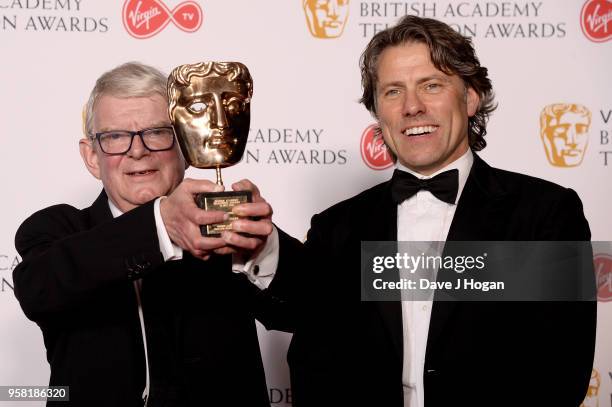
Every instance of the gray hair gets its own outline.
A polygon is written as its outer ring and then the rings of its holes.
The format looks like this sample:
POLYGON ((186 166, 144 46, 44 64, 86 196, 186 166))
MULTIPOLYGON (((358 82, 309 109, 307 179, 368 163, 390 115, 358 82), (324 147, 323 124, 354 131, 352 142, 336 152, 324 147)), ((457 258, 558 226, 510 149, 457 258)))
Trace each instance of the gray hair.
POLYGON ((158 95, 167 100, 167 95, 166 86, 167 80, 167 76, 157 69, 153 67, 137 62, 128 62, 112 69, 101 75, 97 80, 94 87, 91 92, 84 110, 84 129, 87 135, 91 136, 93 131, 94 109, 97 102, 104 95, 122 98, 139 97, 147 97, 158 95))

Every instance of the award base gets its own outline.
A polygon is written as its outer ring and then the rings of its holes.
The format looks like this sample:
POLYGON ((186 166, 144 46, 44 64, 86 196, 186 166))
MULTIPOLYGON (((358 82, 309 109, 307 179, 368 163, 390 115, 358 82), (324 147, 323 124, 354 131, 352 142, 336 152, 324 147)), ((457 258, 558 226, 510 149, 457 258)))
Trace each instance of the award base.
POLYGON ((200 193, 196 195, 196 203, 200 209, 219 211, 224 211, 229 213, 229 219, 225 222, 200 226, 202 236, 211 237, 219 237, 224 230, 231 230, 231 223, 239 217, 231 213, 232 208, 239 204, 252 202, 252 195, 251 191, 229 191, 227 192, 210 192, 200 193))

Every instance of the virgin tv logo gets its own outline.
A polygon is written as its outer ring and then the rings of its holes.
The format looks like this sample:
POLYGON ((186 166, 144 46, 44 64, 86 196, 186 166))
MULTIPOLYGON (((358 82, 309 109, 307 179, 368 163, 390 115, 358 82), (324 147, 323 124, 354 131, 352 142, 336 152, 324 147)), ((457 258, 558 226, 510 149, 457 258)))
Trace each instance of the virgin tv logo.
POLYGON ((203 13, 201 7, 195 1, 183 1, 171 10, 160 0, 126 0, 123 7, 122 16, 123 23, 125 28, 130 35, 139 39, 145 39, 154 36, 164 29, 171 21, 180 29, 186 32, 196 32, 201 26, 203 18, 203 13))
POLYGON ((612 39, 612 0, 587 0, 582 8, 580 20, 582 31, 588 39, 594 42, 604 42, 612 39))
POLYGON ((379 134, 379 126, 376 124, 372 124, 365 129, 362 135, 360 149, 362 158, 365 164, 370 168, 376 170, 383 170, 393 165, 393 160, 390 152, 384 142, 382 135, 379 134))
POLYGON ((612 301, 612 256, 605 254, 598 254, 594 256, 594 264, 598 294, 598 300, 604 302, 612 301))

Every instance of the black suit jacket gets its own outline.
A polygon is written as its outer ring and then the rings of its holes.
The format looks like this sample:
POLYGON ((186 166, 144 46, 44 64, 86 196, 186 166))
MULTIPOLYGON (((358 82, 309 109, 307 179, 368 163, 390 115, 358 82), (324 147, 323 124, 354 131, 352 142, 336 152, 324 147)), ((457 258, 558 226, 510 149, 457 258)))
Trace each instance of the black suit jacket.
MULTIPOLYGON (((313 217, 305 249, 293 254, 317 280, 303 289, 305 282, 301 281, 287 289, 290 296, 298 299, 298 314, 296 330, 289 350, 294 406, 357 405, 401 407, 403 403, 402 376, 403 344, 401 306, 400 302, 359 302, 360 241, 397 241, 397 206, 391 200, 388 181, 340 203, 313 217)), ((585 395, 591 372, 594 351, 596 316, 596 302, 549 303, 502 302, 434 302, 431 316, 424 372, 425 406, 544 406, 578 406, 585 395)), ((459 202, 447 240, 499 241, 560 240, 590 240, 590 233, 579 198, 573 191, 539 179, 491 168, 477 155, 459 202)))
POLYGON ((27 317, 36 322, 42 330, 51 369, 50 385, 70 386, 70 403, 56 403, 62 406, 142 406, 141 398, 145 383, 145 359, 133 279, 141 279, 143 309, 147 338, 151 383, 148 406, 269 406, 267 391, 254 318, 258 317, 268 328, 274 326, 271 300, 243 275, 231 272, 231 256, 215 257, 205 263, 185 253, 183 260, 163 263, 156 232, 152 201, 113 220, 104 191, 90 208, 79 210, 67 205, 57 205, 35 213, 22 224, 16 235, 16 246, 24 261, 14 270, 15 293, 27 317))

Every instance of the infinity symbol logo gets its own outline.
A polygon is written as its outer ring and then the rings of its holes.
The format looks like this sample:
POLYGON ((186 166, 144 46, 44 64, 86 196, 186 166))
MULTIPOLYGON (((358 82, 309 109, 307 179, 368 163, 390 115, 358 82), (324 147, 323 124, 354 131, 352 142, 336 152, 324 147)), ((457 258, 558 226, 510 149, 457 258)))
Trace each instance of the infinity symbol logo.
POLYGON ((184 1, 171 10, 160 0, 126 0, 123 7, 122 17, 123 23, 129 34, 138 39, 144 39, 155 35, 162 30, 172 21, 177 27, 186 32, 193 32, 198 30, 202 24, 203 16, 202 10, 198 4, 194 1, 184 1))

